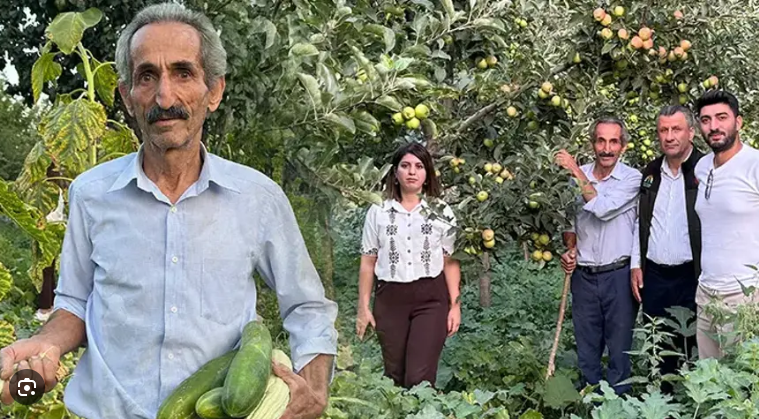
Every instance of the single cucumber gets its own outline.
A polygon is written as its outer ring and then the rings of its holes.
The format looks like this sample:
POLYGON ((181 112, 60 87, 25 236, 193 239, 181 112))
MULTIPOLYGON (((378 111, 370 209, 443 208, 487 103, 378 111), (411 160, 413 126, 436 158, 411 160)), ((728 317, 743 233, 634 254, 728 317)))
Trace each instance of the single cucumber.
POLYGON ((221 404, 222 387, 217 387, 203 394, 197 401, 195 407, 195 412, 203 419, 228 419, 229 417, 224 411, 221 404))
POLYGON ((233 417, 244 417, 249 415, 263 398, 271 371, 272 355, 272 342, 270 333, 263 323, 254 320, 245 325, 243 329, 240 347, 231 364, 228 372, 224 381, 222 396, 222 407, 227 414, 233 417))
MULTIPOLYGON (((279 419, 286 408, 290 400, 290 395, 289 386, 280 378, 273 373, 269 376, 264 396, 261 401, 250 415, 245 419, 279 419)), ((272 352, 272 359, 290 369, 292 369, 292 364, 290 358, 282 351, 275 348, 272 352)))
POLYGON ((164 400, 159 408, 156 419, 190 419, 195 417, 195 406, 198 399, 204 394, 210 390, 222 386, 231 364, 238 350, 233 350, 204 364, 200 369, 187 378, 164 400))

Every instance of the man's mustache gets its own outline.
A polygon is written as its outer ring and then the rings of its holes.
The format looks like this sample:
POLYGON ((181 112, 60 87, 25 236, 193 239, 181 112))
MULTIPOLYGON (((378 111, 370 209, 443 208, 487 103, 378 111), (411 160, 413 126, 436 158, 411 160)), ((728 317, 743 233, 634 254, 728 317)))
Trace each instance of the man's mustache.
POLYGON ((710 137, 714 134, 720 134, 726 137, 727 136, 726 133, 723 132, 718 130, 713 130, 711 131, 710 131, 708 136, 710 137))
POLYGON ((152 124, 160 120, 175 119, 182 119, 186 120, 189 119, 189 113, 182 107, 177 106, 173 106, 167 109, 163 109, 158 106, 153 106, 148 112, 146 116, 148 123, 152 124))
POLYGON ((599 153, 599 157, 613 157, 616 156, 612 153, 599 153))

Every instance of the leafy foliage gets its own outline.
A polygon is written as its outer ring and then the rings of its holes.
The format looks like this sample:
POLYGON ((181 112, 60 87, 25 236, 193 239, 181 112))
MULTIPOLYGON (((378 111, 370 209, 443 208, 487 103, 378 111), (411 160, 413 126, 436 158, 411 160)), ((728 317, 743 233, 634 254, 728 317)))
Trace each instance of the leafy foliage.
POLYGON ((7 180, 15 179, 21 171, 24 164, 25 157, 38 139, 34 130, 35 123, 37 116, 35 110, 30 109, 4 92, 0 92, 0 138, 4 139, 0 143, 0 179, 7 180))

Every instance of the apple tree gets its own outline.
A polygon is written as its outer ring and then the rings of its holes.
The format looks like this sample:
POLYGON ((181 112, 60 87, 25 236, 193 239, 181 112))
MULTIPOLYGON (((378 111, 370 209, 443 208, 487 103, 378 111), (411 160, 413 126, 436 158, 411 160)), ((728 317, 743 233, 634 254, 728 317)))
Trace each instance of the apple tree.
MULTIPOLYGON (((518 242, 537 267, 554 262, 562 247, 559 236, 572 217, 574 194, 566 174, 553 163, 553 154, 565 147, 583 163, 591 161, 588 128, 596 117, 610 113, 625 119, 633 139, 622 159, 638 169, 656 157, 655 116, 661 106, 676 103, 688 105, 708 88, 728 88, 742 99, 748 139, 756 132, 753 101, 758 53, 751 46, 753 25, 757 23, 757 8, 734 0, 708 6, 661 2, 654 7, 645 2, 573 2, 471 0, 354 2, 340 1, 285 2, 258 0, 253 2, 233 0, 211 11, 231 57, 227 96, 207 141, 216 152, 260 169, 282 183, 288 191, 312 197, 326 216, 343 197, 359 203, 376 201, 390 153, 404 141, 421 141, 436 155, 439 172, 459 221, 460 258, 483 263, 482 304, 488 305, 487 263, 507 243, 518 242)), ((211 10, 211 5, 188 3, 211 10)))

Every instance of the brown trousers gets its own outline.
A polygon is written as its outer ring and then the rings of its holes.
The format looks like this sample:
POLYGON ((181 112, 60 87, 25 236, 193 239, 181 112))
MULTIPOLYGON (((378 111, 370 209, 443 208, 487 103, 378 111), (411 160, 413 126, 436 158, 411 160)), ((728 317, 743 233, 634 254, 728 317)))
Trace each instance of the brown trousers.
POLYGON ((443 272, 435 278, 424 278, 408 283, 378 281, 375 292, 374 315, 376 323, 376 329, 382 350, 385 372, 398 386, 409 388, 426 380, 434 387, 437 373, 439 359, 447 336, 447 321, 450 299, 443 272))

